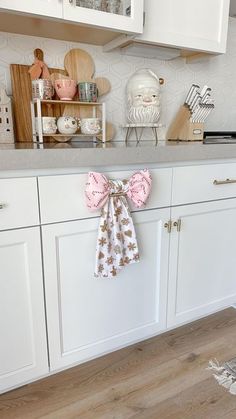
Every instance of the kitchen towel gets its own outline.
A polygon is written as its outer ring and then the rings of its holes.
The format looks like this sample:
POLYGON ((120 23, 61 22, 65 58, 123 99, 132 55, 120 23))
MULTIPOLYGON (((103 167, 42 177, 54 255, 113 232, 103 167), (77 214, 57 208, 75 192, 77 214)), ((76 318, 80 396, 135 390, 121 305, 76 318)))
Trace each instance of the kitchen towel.
POLYGON ((149 171, 146 169, 135 172, 129 180, 109 180, 104 174, 95 172, 89 172, 85 193, 87 206, 92 210, 96 210, 101 209, 101 215, 96 250, 95 276, 108 278, 116 276, 119 270, 126 265, 140 261, 137 240, 133 222, 127 201, 127 197, 131 200, 135 207, 139 208, 145 205, 150 193, 152 180, 149 171))

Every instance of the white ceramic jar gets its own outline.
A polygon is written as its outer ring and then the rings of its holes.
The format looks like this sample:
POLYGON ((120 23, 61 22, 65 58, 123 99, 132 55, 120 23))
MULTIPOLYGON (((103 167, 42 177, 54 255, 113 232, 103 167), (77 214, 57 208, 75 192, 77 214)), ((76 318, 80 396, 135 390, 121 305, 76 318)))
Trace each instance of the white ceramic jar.
POLYGON ((69 116, 61 116, 63 117, 59 117, 57 121, 57 126, 59 133, 67 135, 70 135, 75 134, 78 128, 78 122, 76 118, 69 116))
POLYGON ((157 123, 160 117, 160 85, 164 81, 158 77, 152 70, 148 69, 140 69, 133 74, 130 78, 127 83, 126 89, 127 101, 127 119, 129 123, 136 124, 153 124, 157 123))
POLYGON ((42 118, 36 117, 35 119, 35 123, 36 133, 39 133, 39 124, 42 123, 42 130, 43 134, 54 134, 57 132, 56 117, 51 117, 43 116, 42 118))
POLYGON ((83 118, 81 121, 81 132, 82 134, 91 135, 97 135, 101 133, 101 119, 97 118, 83 118))

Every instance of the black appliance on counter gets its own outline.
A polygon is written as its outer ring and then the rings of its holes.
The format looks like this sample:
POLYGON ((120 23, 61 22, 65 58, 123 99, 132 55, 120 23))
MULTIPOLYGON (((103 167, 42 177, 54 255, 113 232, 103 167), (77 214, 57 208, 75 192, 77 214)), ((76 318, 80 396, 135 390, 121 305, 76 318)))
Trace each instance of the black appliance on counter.
POLYGON ((203 144, 231 144, 236 143, 236 132, 234 131, 205 131, 204 134, 203 144))

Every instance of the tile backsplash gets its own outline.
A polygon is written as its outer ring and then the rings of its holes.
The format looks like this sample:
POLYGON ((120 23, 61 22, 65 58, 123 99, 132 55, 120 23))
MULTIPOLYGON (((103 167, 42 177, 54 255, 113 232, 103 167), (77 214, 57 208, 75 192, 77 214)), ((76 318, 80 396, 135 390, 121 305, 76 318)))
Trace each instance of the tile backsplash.
POLYGON ((198 63, 186 64, 185 59, 179 58, 169 61, 165 61, 120 55, 120 52, 104 53, 101 47, 78 43, 6 33, 0 32, 0 82, 5 85, 9 94, 11 93, 11 84, 9 67, 10 63, 29 64, 33 63, 33 50, 38 47, 44 50, 44 59, 48 66, 62 68, 65 54, 72 48, 82 48, 89 52, 95 61, 96 71, 96 76, 105 76, 111 81, 112 91, 103 99, 107 105, 107 119, 113 122, 117 128, 116 140, 124 139, 124 133, 120 126, 125 123, 125 87, 128 78, 139 68, 150 68, 160 77, 164 77, 165 83, 162 87, 162 105, 161 122, 168 127, 179 107, 183 102, 190 85, 195 82, 201 86, 207 83, 212 89, 212 96, 215 101, 215 109, 210 116, 206 124, 206 130, 236 130, 236 91, 235 87, 236 81, 236 19, 230 18, 228 38, 227 53, 220 56, 214 56, 198 63))

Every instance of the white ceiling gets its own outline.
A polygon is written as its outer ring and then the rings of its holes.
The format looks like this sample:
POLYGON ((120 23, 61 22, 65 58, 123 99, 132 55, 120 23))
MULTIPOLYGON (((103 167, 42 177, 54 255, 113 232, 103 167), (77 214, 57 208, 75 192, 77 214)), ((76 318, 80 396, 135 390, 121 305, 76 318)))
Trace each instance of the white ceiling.
POLYGON ((232 16, 236 17, 236 0, 231 0, 230 3, 230 16, 232 16))

